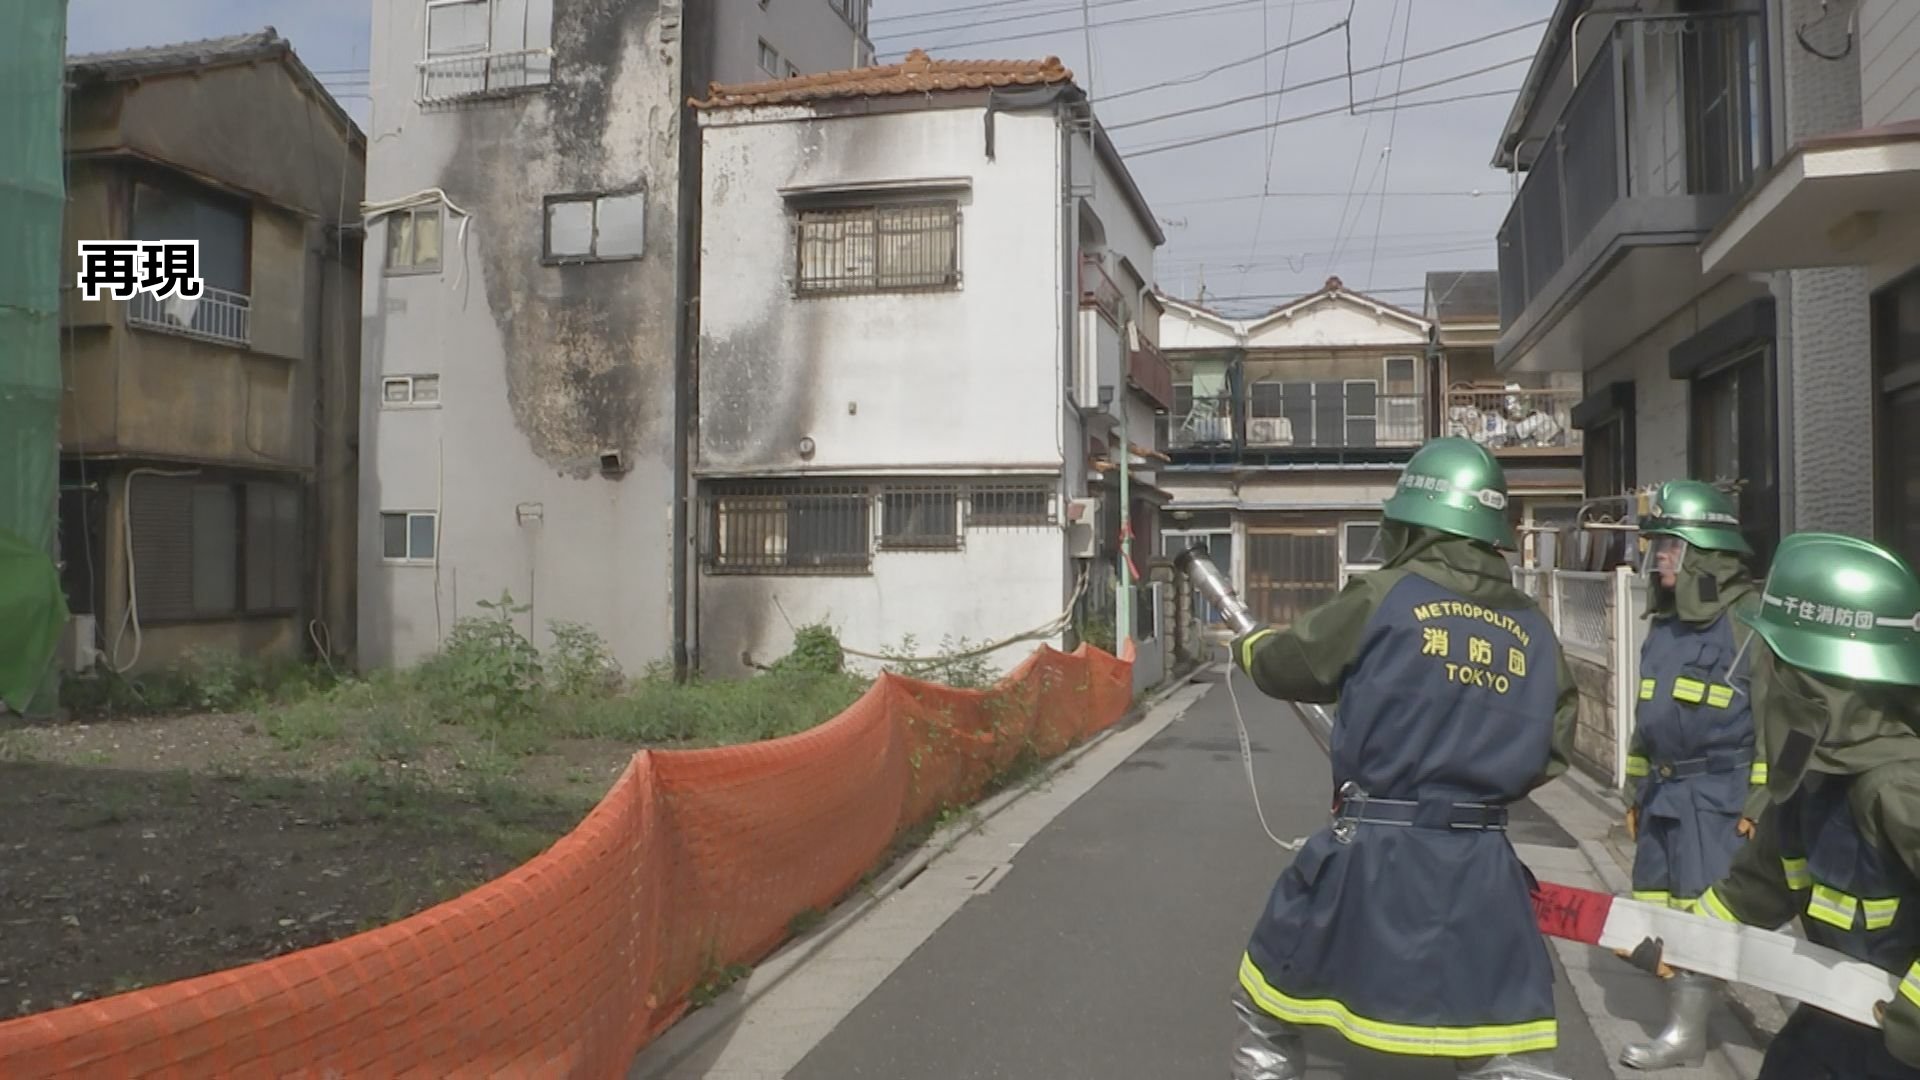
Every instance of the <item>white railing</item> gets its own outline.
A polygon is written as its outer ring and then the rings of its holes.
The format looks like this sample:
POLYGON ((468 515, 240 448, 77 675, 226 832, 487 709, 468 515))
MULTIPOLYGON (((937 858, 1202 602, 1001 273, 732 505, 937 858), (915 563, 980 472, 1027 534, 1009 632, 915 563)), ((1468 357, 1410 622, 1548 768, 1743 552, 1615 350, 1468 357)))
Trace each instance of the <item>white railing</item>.
POLYGON ((513 51, 430 58, 418 63, 420 81, 418 99, 422 103, 438 103, 516 91, 546 85, 551 81, 552 68, 551 49, 529 49, 513 51))
POLYGON ((174 296, 163 299, 145 291, 127 300, 127 322, 129 326, 155 330, 208 341, 245 346, 250 344, 250 296, 203 285, 201 295, 193 298, 174 296))
POLYGON ((1626 784, 1625 766, 1632 735, 1637 694, 1640 651, 1646 638, 1646 580, 1628 567, 1608 572, 1595 572, 1517 568, 1514 573, 1515 586, 1535 598, 1553 625, 1566 656, 1597 668, 1605 690, 1604 699, 1591 699, 1595 682, 1592 672, 1581 681, 1588 700, 1581 712, 1581 733, 1576 738, 1576 752, 1612 778, 1617 788, 1626 784))

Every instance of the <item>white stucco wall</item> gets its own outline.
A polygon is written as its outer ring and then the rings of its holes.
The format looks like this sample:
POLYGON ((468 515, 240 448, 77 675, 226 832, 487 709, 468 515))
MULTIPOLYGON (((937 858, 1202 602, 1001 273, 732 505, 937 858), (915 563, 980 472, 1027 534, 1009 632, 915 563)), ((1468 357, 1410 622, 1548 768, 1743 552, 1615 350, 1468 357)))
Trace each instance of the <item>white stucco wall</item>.
POLYGON ((1049 114, 1000 114, 996 119, 996 160, 985 157, 982 109, 937 109, 806 122, 736 123, 748 117, 719 113, 706 127, 700 354, 700 434, 696 469, 707 474, 763 474, 802 469, 888 471, 965 466, 1053 466, 1062 463, 1059 261, 1059 131, 1049 114), (962 286, 953 291, 796 298, 791 293, 794 240, 785 190, 881 186, 934 179, 954 181, 959 187, 962 286), (815 440, 812 460, 800 455, 801 437, 815 440))
MULTIPOLYGON (((771 664, 791 649, 793 628, 823 621, 834 627, 845 645, 868 652, 896 651, 905 635, 912 634, 922 655, 938 654, 943 638, 965 638, 976 644, 1008 637, 1047 622, 1061 610, 1071 582, 1065 578, 1059 528, 1023 530, 968 530, 963 550, 955 552, 874 552, 871 575, 826 577, 706 575, 702 581, 699 611, 703 672, 726 675, 745 673, 744 652, 757 664, 771 664)), ((1027 641, 990 655, 996 670, 1006 671, 1026 658, 1039 644, 1027 641)))
POLYGON ((1668 376, 1670 349, 1766 291, 1747 279, 1731 279, 1711 289, 1656 326, 1639 340, 1587 373, 1586 392, 1595 394, 1611 383, 1625 381, 1635 384, 1636 479, 1640 486, 1688 476, 1689 383, 1668 376))

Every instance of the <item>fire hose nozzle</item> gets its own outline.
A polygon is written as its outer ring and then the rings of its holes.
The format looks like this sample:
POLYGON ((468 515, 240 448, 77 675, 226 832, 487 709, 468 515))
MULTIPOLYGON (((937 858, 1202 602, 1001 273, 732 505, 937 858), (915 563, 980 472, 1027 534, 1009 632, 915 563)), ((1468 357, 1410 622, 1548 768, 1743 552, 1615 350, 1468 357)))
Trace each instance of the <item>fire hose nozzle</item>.
POLYGON ((1203 547, 1194 546, 1178 554, 1173 561, 1176 570, 1188 577, 1191 582, 1222 615, 1237 635, 1244 635, 1258 628, 1259 623, 1239 599, 1222 573, 1211 561, 1203 547))

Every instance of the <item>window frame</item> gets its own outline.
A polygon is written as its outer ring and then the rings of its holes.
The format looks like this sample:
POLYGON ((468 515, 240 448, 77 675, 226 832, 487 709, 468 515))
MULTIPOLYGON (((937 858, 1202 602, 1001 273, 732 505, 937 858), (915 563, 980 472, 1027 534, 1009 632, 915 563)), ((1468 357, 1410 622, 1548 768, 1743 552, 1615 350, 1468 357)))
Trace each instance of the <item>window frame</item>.
POLYGON ((384 376, 381 382, 380 407, 384 410, 402 411, 424 409, 437 409, 441 407, 441 400, 438 389, 441 377, 438 373, 414 373, 400 375, 384 376), (423 379, 432 379, 436 387, 436 395, 431 401, 421 402, 416 396, 418 382, 423 379), (408 396, 405 402, 395 402, 388 399, 386 392, 388 385, 403 382, 408 386, 408 396))
MULTIPOLYGON (((517 42, 500 39, 501 0, 427 0, 420 28, 421 42, 416 68, 419 81, 414 95, 417 104, 439 107, 470 101, 544 91, 554 83, 552 34, 554 17, 552 0, 521 0, 523 20, 517 42), (484 48, 436 52, 431 47, 432 13, 434 9, 477 5, 485 9, 486 41, 484 48), (436 66, 457 65, 464 61, 480 63, 470 78, 479 83, 475 86, 447 91, 431 91, 436 66), (514 56, 525 58, 538 54, 544 58, 538 65, 522 64, 519 82, 510 82, 502 73, 510 68, 492 62, 514 56), (535 4, 544 6, 544 24, 536 18, 535 4), (532 43, 544 39, 543 47, 532 43)), ((442 69, 443 79, 453 74, 442 69)))
POLYGON ((632 185, 617 189, 548 195, 543 197, 541 210, 542 264, 550 266, 578 265, 628 262, 645 258, 647 247, 646 214, 649 210, 645 185, 632 185), (641 227, 640 248, 639 252, 611 255, 599 254, 601 203, 607 199, 639 198, 641 210, 641 227), (552 208, 557 205, 589 203, 592 219, 589 254, 556 254, 553 249, 552 208))
POLYGON ((422 60, 428 61, 478 56, 482 57, 494 55, 493 29, 495 9, 494 0, 427 0, 424 9, 425 15, 422 28, 422 60), (462 7, 481 7, 485 13, 486 41, 480 48, 454 51, 434 52, 431 43, 432 19, 434 9, 462 7))
POLYGON ((384 564, 394 566, 430 567, 437 565, 440 535, 438 510, 380 510, 378 514, 382 531, 382 550, 381 559, 384 564), (433 551, 425 557, 416 556, 412 553, 413 523, 416 518, 427 519, 433 522, 433 551), (388 556, 385 542, 385 529, 388 519, 397 517, 403 519, 407 554, 401 557, 388 556))
POLYGON ((949 552, 964 550, 966 514, 962 510, 962 486, 956 483, 915 484, 889 483, 879 485, 876 495, 879 504, 876 534, 876 550, 888 552, 949 552), (895 533, 889 530, 894 506, 903 500, 915 500, 905 505, 916 508, 925 500, 939 501, 943 496, 946 504, 951 527, 947 532, 895 533))
POLYGON ((446 219, 443 205, 437 201, 429 206, 411 207, 394 211, 384 216, 382 224, 387 231, 383 247, 383 272, 385 276, 396 277, 439 274, 444 270, 446 247, 446 219), (430 215, 436 219, 439 241, 439 253, 430 264, 418 261, 419 240, 418 219, 424 215, 430 215), (405 216, 412 224, 409 235, 412 249, 409 262, 403 265, 393 263, 394 242, 394 219, 405 216))
MULTIPOLYGON (((1384 520, 1378 517, 1371 518, 1342 520, 1339 526, 1339 552, 1340 586, 1343 590, 1352 576, 1377 570, 1384 566, 1384 558, 1369 561, 1354 556, 1352 535, 1356 528, 1373 529, 1376 544, 1384 527, 1384 520)), ((1362 552, 1363 556, 1373 550, 1373 544, 1369 544, 1367 550, 1362 552)))
MULTIPOLYGON (((789 270, 791 277, 791 295, 798 299, 874 295, 940 294, 964 290, 964 207, 959 195, 916 192, 909 194, 864 193, 791 203, 788 208, 789 270), (883 215, 915 211, 939 211, 949 215, 949 261, 941 282, 887 283, 884 276, 883 215), (808 278, 808 243, 835 243, 843 249, 848 239, 843 221, 838 239, 809 241, 808 229, 829 223, 810 219, 814 215, 844 215, 849 222, 864 213, 872 244, 872 269, 864 279, 845 272, 829 277, 808 278)), ((924 236, 942 235, 927 231, 924 236)))
POLYGON ((757 63, 761 70, 770 78, 779 79, 780 62, 782 57, 778 50, 763 38, 759 38, 758 42, 757 63), (770 56, 772 60, 771 65, 767 62, 770 56))
POLYGON ((872 483, 780 479, 715 483, 703 496, 702 568, 707 574, 721 576, 871 577, 876 546, 876 502, 872 483), (862 550, 811 552, 796 561, 794 549, 796 501, 804 517, 811 513, 852 512, 844 538, 858 540, 862 550), (778 539, 778 555, 729 550, 729 515, 739 514, 746 543, 778 539), (811 504, 840 503, 838 507, 811 504))
MULTIPOLYGON (((185 532, 185 565, 175 570, 185 578, 186 611, 145 609, 140 617, 145 626, 179 626, 298 617, 306 602, 307 545, 299 540, 305 536, 307 509, 304 487, 280 477, 221 474, 212 476, 143 477, 133 490, 137 500, 145 489, 150 498, 153 485, 174 485, 174 491, 184 491, 185 519, 169 521, 185 532), (232 559, 226 561, 232 602, 225 608, 200 608, 197 604, 199 585, 195 562, 198 555, 197 502, 203 492, 223 492, 231 510, 232 559), (288 531, 298 546, 292 557, 291 579, 281 580, 277 558, 269 567, 265 601, 257 604, 250 590, 249 546, 256 542, 277 555, 287 550, 289 538, 272 535, 274 518, 269 508, 268 536, 255 538, 250 528, 252 504, 256 490, 289 499, 294 513, 288 531), (289 602, 281 603, 283 592, 289 595, 289 602)), ((130 521, 135 549, 154 540, 139 534, 138 521, 130 521)), ((124 509, 131 519, 139 516, 131 505, 124 509)), ((137 560, 133 573, 140 573, 137 560)))
POLYGON ((136 169, 125 184, 124 199, 128 239, 135 239, 140 230, 139 189, 143 187, 169 190, 175 195, 195 199, 229 211, 238 217, 242 226, 240 239, 241 287, 234 290, 206 279, 205 241, 198 237, 166 237, 162 239, 194 239, 199 241, 201 253, 196 266, 204 287, 246 298, 250 303, 253 291, 253 272, 254 208, 252 200, 163 167, 154 166, 136 169))
POLYGON ((976 481, 968 487, 964 526, 966 530, 1011 530, 1056 528, 1060 521, 1060 495, 1054 480, 1049 479, 1038 480, 976 481), (1030 497, 1043 508, 1035 510, 1022 508, 1017 501, 1010 503, 1012 509, 999 508, 983 513, 979 508, 982 496, 1007 496, 1011 501, 1030 497))

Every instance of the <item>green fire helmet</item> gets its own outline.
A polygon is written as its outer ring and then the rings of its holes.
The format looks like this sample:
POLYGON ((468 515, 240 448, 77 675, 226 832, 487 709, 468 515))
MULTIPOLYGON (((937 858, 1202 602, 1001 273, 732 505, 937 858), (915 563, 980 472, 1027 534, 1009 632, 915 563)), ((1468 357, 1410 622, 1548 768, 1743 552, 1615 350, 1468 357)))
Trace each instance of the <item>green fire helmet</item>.
POLYGON ((1742 615, 1781 660, 1812 673, 1844 679, 1920 687, 1920 583, 1903 560, 1870 542, 1844 535, 1805 533, 1788 536, 1777 549, 1758 612, 1742 615))
POLYGON ((1666 535, 1677 536, 1696 548, 1752 555, 1753 551, 1741 533, 1736 504, 1731 497, 1711 484, 1693 480, 1673 480, 1662 484, 1656 492, 1653 509, 1639 530, 1643 536, 1666 535))
POLYGON ((1445 437, 1428 442, 1414 454, 1403 472, 1393 495, 1383 505, 1385 519, 1480 541, 1500 548, 1518 547, 1507 515, 1508 499, 1506 482, 1501 466, 1487 448, 1463 437, 1445 437))

